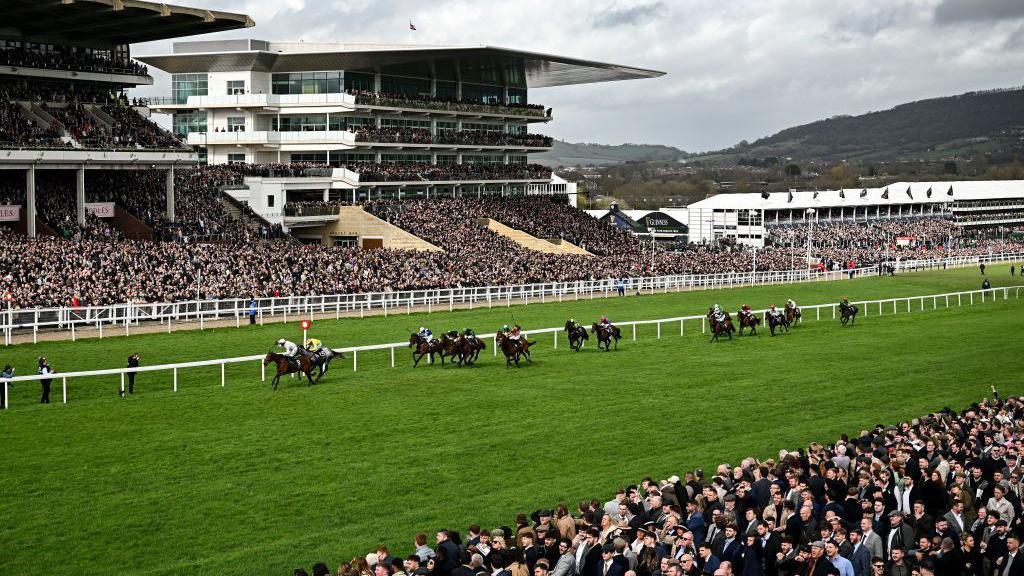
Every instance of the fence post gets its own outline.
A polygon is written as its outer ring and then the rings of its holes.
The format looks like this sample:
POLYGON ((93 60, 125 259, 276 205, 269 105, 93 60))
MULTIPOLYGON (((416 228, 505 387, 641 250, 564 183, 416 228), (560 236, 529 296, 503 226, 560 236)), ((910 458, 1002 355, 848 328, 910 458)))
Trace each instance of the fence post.
POLYGON ((3 386, 4 390, 3 391, 3 400, 4 400, 2 408, 5 409, 9 409, 9 405, 10 401, 9 392, 8 381, 4 379, 3 386))
POLYGON ((496 334, 492 339, 492 346, 493 356, 497 357, 497 353, 496 334))
POLYGON ((970 299, 970 305, 972 305, 974 304, 973 299, 973 292, 971 292, 969 293, 970 299))
POLYGON ((226 364, 222 362, 220 366, 221 368, 221 384, 224 388, 226 384, 225 369, 226 364))
POLYGON ((815 309, 816 313, 816 320, 820 321, 820 307, 816 307, 815 309))
POLYGON ((680 319, 680 336, 683 336, 684 334, 684 320, 682 319, 680 319))
MULTIPOLYGON (((63 376, 62 381, 62 403, 67 404, 67 378, 63 376)), ((122 391, 123 389, 123 383, 122 385, 122 391)), ((123 379, 123 373, 122 376, 123 379)), ((5 385, 6 388, 6 382, 5 385)))
POLYGON ((173 391, 176 392, 178 391, 178 371, 176 366, 173 370, 173 391))
POLYGON ((357 371, 357 351, 353 350, 353 371, 357 371))
POLYGON ((123 372, 121 373, 120 374, 120 391, 122 396, 124 395, 125 387, 124 381, 125 379, 125 373, 123 372))
POLYGON ((261 382, 265 382, 266 379, 265 375, 265 371, 266 365, 261 359, 260 363, 261 373, 261 382))
POLYGON ((391 346, 390 351, 390 355, 391 367, 394 368, 395 366, 395 348, 391 346))
POLYGON ((635 322, 632 326, 632 340, 636 341, 636 325, 635 322))
POLYGON ((659 320, 657 323, 657 339, 660 339, 661 337, 661 323, 659 320))
POLYGON ((703 335, 706 331, 706 318, 702 317, 701 320, 701 331, 703 335))

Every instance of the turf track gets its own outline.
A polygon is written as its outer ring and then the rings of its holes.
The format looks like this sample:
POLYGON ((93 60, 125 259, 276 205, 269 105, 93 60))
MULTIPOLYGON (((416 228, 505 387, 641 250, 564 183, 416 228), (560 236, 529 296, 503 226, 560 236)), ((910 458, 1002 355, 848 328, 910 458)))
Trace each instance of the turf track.
MULTIPOLYGON (((1020 332, 1022 303, 1013 300, 976 307, 859 318, 855 327, 809 321, 789 334, 710 344, 688 327, 686 337, 641 328, 637 342, 624 341, 616 353, 551 351, 549 338, 542 339, 533 365, 508 372, 488 354, 475 369, 388 367, 387 353, 361 355, 358 374, 339 364, 323 384, 310 389, 288 380, 276 394, 259 382, 255 366, 228 368, 228 388, 220 388, 218 369, 182 371, 176 395, 164 376, 145 375, 134 398, 116 399, 116 380, 74 384, 69 405, 34 406, 37 386, 20 385, 11 397, 15 408, 0 415, 0 456, 4 494, 0 502, 0 574, 43 574, 60 567, 63 574, 280 574, 321 559, 335 564, 383 541, 403 555, 415 531, 503 523, 542 504, 608 495, 611 489, 646 474, 662 476, 751 454, 767 457, 776 450, 949 406, 958 407, 987 395, 989 383, 1001 384, 1005 393, 1024 393, 1022 381, 1009 377, 1024 345, 1020 332)), ((979 273, 970 269, 831 283, 661 295, 512 308, 318 323, 315 334, 334 346, 404 340, 407 332, 426 322, 436 331, 468 325, 487 332, 514 315, 524 327, 560 325, 569 316, 588 321, 603 313, 624 320, 696 314, 715 301, 734 311, 743 301, 758 307, 793 296, 802 304, 942 292, 977 288, 979 273)), ((13 347, 0 353, 0 361, 26 366, 40 353, 46 353, 59 371, 119 366, 130 351, 138 349, 147 364, 258 353, 279 336, 297 333, 295 324, 13 347)), ((991 274, 995 286, 1012 284, 991 274)))

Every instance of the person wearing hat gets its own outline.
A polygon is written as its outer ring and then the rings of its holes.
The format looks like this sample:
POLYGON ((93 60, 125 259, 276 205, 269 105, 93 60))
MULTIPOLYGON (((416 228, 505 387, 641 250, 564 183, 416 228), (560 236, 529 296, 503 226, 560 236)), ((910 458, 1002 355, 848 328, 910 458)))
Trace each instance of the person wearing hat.
POLYGON ((619 563, 615 561, 616 552, 615 547, 611 544, 604 544, 601 550, 601 559, 600 570, 596 576, 625 576, 626 569, 619 563))
POLYGON ((889 513, 890 528, 886 538, 886 551, 891 553, 893 549, 900 549, 904 551, 912 549, 915 544, 913 530, 909 525, 904 522, 903 514, 895 510, 889 513))
POLYGON ((828 560, 825 556, 825 542, 818 540, 811 543, 810 553, 807 556, 805 562, 805 571, 800 573, 808 576, 840 576, 840 572, 833 563, 828 560))
POLYGON ((649 523, 643 527, 637 529, 638 540, 642 542, 640 549, 637 552, 637 559, 636 570, 637 576, 652 576, 660 570, 658 554, 656 548, 657 540, 657 536, 653 529, 655 528, 654 523, 649 523))

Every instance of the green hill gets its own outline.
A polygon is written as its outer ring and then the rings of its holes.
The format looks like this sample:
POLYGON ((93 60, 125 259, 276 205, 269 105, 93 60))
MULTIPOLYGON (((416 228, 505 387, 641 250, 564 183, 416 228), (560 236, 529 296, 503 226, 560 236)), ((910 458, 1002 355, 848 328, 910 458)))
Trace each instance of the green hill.
POLYGON ((804 125, 789 128, 751 143, 742 142, 732 148, 698 155, 694 160, 731 163, 770 157, 791 157, 795 160, 936 160, 944 158, 962 158, 986 155, 999 157, 1020 154, 1024 146, 1024 87, 968 93, 954 96, 922 100, 900 105, 888 110, 873 112, 857 116, 838 116, 804 125))
POLYGON ((608 145, 589 143, 571 143, 555 140, 552 150, 539 154, 530 156, 530 160, 549 166, 603 165, 618 164, 629 162, 655 162, 676 161, 688 155, 675 147, 660 145, 634 144, 608 145))

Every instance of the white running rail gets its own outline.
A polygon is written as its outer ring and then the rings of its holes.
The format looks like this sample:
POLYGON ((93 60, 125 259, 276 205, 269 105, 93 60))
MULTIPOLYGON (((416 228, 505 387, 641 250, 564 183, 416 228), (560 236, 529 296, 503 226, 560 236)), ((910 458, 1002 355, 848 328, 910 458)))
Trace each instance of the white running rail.
MULTIPOLYGON (((980 304, 1013 298, 1018 300, 1024 285, 970 291, 872 300, 857 300, 850 303, 858 306, 863 318, 875 315, 910 313, 914 311, 980 304)), ((220 385, 226 386, 225 366, 229 364, 259 363, 261 381, 266 381, 266 367, 263 363, 264 354, 239 357, 149 366, 136 368, 122 368, 40 375, 19 376, 3 381, 4 408, 9 408, 8 383, 26 382, 46 379, 61 380, 62 403, 68 403, 67 384, 69 379, 102 376, 119 376, 121 391, 125 389, 125 375, 132 372, 172 372, 172 391, 178 392, 178 371, 182 369, 211 366, 220 366, 220 385)), ((621 328, 631 328, 631 340, 637 340, 637 326, 656 326, 656 338, 661 339, 664 326, 678 326, 680 336, 686 335, 686 322, 694 323, 699 322, 701 334, 707 331, 706 317, 701 315, 658 319, 620 322, 615 324, 621 328)), ((393 343, 339 348, 335 352, 350 353, 353 371, 358 371, 358 352, 390 350, 390 367, 396 367, 395 351, 409 347, 408 342, 393 343)), ((810 316, 812 311, 815 320, 833 320, 837 318, 838 304, 819 304, 800 307, 803 314, 801 320, 810 316)), ((559 346, 559 333, 564 332, 564 327, 525 330, 524 335, 553 334, 553 349, 559 346)), ((491 339, 492 356, 498 355, 494 332, 478 336, 491 339)), ((763 315, 767 325, 766 309, 753 311, 763 315)))
MULTIPOLYGON (((267 319, 312 318, 316 315, 366 314, 377 310, 385 315, 417 311, 452 310, 456 307, 499 306, 608 297, 616 293, 620 280, 607 278, 598 280, 552 283, 310 296, 299 296, 257 299, 256 321, 262 325, 267 319)), ((12 345, 15 333, 31 331, 34 344, 41 329, 67 331, 73 341, 77 338, 76 332, 85 329, 96 330, 99 337, 104 338, 104 332, 125 336, 142 323, 160 323, 171 333, 173 324, 189 322, 204 330, 206 322, 234 319, 236 327, 249 321, 249 299, 224 299, 161 303, 127 303, 105 306, 12 309, 0 310, 0 325, 5 345, 12 345)), ((877 265, 858 269, 821 272, 814 270, 795 270, 626 278, 620 279, 625 294, 649 293, 833 280, 879 274, 877 265)), ((898 271, 975 266, 983 262, 1024 262, 1024 253, 1000 253, 986 255, 903 261, 896 263, 898 271)))

